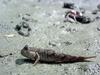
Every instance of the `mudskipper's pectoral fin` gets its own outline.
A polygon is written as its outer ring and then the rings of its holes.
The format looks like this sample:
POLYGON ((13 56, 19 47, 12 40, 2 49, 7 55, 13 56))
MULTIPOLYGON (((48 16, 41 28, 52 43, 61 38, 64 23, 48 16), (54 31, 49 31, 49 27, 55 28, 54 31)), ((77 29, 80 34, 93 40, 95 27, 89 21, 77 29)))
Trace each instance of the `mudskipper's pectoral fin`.
POLYGON ((36 65, 40 59, 40 55, 36 52, 36 55, 37 57, 33 65, 36 65))

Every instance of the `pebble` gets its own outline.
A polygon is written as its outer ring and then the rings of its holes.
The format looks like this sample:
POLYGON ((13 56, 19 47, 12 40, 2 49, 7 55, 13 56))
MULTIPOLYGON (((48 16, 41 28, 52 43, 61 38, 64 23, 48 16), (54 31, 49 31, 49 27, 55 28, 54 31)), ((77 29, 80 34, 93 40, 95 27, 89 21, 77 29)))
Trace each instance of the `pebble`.
POLYGON ((29 24, 23 21, 22 23, 21 21, 21 25, 24 27, 22 28, 28 28, 29 26, 29 24))
POLYGON ((100 28, 98 27, 97 26, 97 30, 100 31, 100 28))
POLYGON ((92 13, 93 15, 94 13, 94 15, 98 13, 98 10, 94 10, 92 13))
POLYGON ((54 46, 56 46, 56 44, 49 42, 49 45, 54 46))
POLYGON ((21 26, 20 25, 16 25, 15 30, 17 31, 21 30, 21 26))
POLYGON ((73 8, 75 8, 74 3, 64 3, 63 8, 75 9, 73 8))
POLYGON ((64 42, 66 46, 73 44, 72 43, 68 41, 66 42, 64 42))
POLYGON ((98 16, 97 15, 96 20, 100 20, 100 16, 98 16))
POLYGON ((97 7, 100 11, 100 4, 98 4, 97 7))

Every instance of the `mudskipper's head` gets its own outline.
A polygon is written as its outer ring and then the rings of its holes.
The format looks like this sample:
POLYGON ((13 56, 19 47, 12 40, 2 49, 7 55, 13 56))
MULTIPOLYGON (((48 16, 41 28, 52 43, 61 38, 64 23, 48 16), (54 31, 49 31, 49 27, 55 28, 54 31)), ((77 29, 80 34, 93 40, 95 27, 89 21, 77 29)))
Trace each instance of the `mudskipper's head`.
POLYGON ((22 48, 21 53, 23 56, 33 60, 35 60, 35 59, 37 56, 35 52, 30 49, 31 48, 27 46, 29 45, 25 45, 23 49, 22 48))
POLYGON ((25 45, 23 49, 21 50, 21 54, 26 57, 27 57, 28 51, 28 45, 25 45))

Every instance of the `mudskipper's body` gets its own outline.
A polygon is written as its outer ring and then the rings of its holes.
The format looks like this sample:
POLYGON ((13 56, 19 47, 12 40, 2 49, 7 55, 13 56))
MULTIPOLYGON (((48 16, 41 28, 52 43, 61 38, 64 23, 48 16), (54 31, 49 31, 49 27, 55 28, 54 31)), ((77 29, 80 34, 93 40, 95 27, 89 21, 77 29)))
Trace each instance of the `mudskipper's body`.
POLYGON ((33 64, 35 64, 39 61, 48 62, 61 63, 69 63, 76 62, 80 62, 87 61, 85 59, 93 58, 96 56, 86 57, 78 56, 80 57, 76 56, 67 55, 62 53, 57 53, 54 51, 50 49, 43 49, 39 48, 29 47, 27 45, 21 50, 21 54, 26 57, 30 59, 35 61, 35 63, 33 64))

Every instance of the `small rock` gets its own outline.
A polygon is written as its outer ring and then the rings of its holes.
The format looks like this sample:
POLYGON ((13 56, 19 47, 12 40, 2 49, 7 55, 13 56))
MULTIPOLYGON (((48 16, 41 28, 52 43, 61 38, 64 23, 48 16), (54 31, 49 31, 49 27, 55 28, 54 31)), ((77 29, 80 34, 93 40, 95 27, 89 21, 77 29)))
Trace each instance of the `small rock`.
POLYGON ((100 31, 100 28, 98 27, 97 26, 97 30, 100 31))
POLYGON ((31 20, 30 19, 23 17, 22 16, 22 20, 27 21, 31 20))
POLYGON ((29 24, 25 22, 23 22, 20 24, 24 27, 22 28, 29 28, 29 24))
POLYGON ((98 16, 94 19, 99 20, 100 20, 100 16, 98 16))
POLYGON ((0 58, 2 58, 6 57, 10 55, 14 55, 11 53, 10 54, 4 55, 0 55, 0 58))
POLYGON ((13 55, 11 52, 9 55, 13 55))
POLYGON ((20 25, 16 25, 15 30, 17 31, 21 30, 21 26, 20 25))
POLYGON ((0 59, 1 58, 4 56, 0 55, 0 59))
POLYGON ((21 17, 20 13, 19 15, 18 13, 18 17, 21 17))
POLYGON ((98 10, 95 10, 91 13, 93 14, 97 14, 98 12, 98 10))
POLYGON ((27 32, 18 31, 19 34, 23 36, 27 37, 31 34, 28 32, 27 32))
POLYGON ((12 20, 10 23, 14 23, 12 20))
POLYGON ((29 26, 28 31, 31 31, 31 28, 29 26))
POLYGON ((84 14, 85 13, 85 9, 84 8, 80 8, 81 13, 84 14))
POLYGON ((49 45, 54 46, 56 46, 56 44, 54 44, 50 42, 49 41, 49 45))
POLYGON ((26 13, 27 16, 32 16, 30 14, 26 13))
POLYGON ((90 23, 91 21, 92 20, 88 17, 82 16, 78 16, 80 17, 76 17, 76 20, 81 23, 86 24, 90 23))
POLYGON ((100 11, 100 4, 98 4, 97 7, 100 11))
POLYGON ((65 26, 61 26, 60 28, 65 28, 65 26))
POLYGON ((75 8, 74 3, 64 3, 63 8, 75 9, 73 8, 75 8))
POLYGON ((68 41, 63 43, 65 43, 65 45, 67 45, 67 46, 72 44, 72 43, 68 41))
POLYGON ((73 30, 71 28, 67 28, 66 30, 67 32, 71 32, 73 30))

